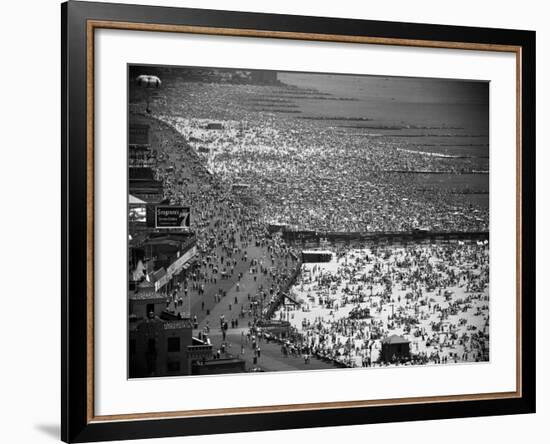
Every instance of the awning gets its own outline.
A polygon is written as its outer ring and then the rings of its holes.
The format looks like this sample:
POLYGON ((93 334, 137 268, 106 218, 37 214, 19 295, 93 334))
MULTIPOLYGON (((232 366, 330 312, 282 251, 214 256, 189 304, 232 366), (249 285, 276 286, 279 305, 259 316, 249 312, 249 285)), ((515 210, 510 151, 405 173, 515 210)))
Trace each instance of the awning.
POLYGON ((147 203, 137 197, 130 194, 129 197, 129 204, 132 205, 144 205, 147 203))

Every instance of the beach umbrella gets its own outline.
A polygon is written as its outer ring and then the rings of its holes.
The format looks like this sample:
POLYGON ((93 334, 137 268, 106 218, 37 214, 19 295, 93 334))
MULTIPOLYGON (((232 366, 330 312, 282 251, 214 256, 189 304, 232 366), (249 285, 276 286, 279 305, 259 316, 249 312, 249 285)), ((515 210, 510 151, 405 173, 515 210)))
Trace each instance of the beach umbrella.
POLYGON ((137 86, 145 90, 146 94, 147 101, 146 110, 149 114, 151 111, 149 106, 150 102, 151 93, 159 89, 162 83, 159 77, 152 75, 148 75, 142 74, 144 75, 139 75, 136 79, 137 86))

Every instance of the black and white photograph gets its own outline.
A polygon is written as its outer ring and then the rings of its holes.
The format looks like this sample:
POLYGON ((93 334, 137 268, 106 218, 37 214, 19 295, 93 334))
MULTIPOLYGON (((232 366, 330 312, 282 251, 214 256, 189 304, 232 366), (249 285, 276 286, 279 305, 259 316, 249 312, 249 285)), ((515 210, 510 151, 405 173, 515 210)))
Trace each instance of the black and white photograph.
POLYGON ((529 0, 511 6, 495 0, 446 3, 435 0, 378 2, 293 0, 266 2, 245 0, 32 0, 8 3, 2 28, 2 209, 3 296, 8 301, 2 321, 2 442, 27 444, 149 441, 156 444, 266 444, 370 442, 439 444, 540 442, 550 423, 549 331, 544 322, 550 307, 545 277, 550 266, 550 173, 550 131, 550 30, 546 4, 529 0))
POLYGON ((128 66, 128 378, 268 372, 485 363, 490 362, 489 197, 489 81, 404 77, 133 64, 128 66))

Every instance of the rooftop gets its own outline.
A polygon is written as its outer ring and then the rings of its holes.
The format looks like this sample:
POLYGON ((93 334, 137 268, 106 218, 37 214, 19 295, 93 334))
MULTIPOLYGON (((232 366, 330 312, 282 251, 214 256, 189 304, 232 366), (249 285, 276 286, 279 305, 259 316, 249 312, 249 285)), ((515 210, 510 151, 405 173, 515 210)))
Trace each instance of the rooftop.
POLYGON ((130 194, 129 197, 129 204, 146 204, 146 202, 141 199, 137 198, 137 197, 130 194))
POLYGON ((142 281, 137 287, 137 291, 130 291, 128 295, 129 300, 165 300, 166 296, 156 292, 155 288, 153 283, 146 281, 142 281))
POLYGON ((392 335, 383 339, 382 342, 384 344, 406 344, 410 343, 410 341, 401 336, 396 335, 392 335))

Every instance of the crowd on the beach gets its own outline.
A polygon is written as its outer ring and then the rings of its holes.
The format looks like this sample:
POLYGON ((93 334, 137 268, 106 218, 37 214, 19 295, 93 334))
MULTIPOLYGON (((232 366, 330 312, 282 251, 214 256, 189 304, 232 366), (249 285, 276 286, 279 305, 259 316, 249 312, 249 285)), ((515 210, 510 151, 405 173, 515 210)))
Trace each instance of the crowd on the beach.
POLYGON ((486 231, 488 227, 488 207, 469 198, 472 193, 488 191, 467 186, 445 187, 429 183, 418 171, 456 174, 488 169, 487 159, 424 155, 407 147, 402 138, 374 137, 322 121, 295 118, 292 114, 253 111, 246 104, 246 98, 264 94, 273 97, 285 91, 285 86, 193 84, 191 88, 180 87, 176 82, 164 91, 160 110, 169 108, 171 113, 160 113, 160 118, 175 127, 189 142, 212 172, 229 187, 233 184, 246 184, 249 198, 261 207, 264 220, 301 230, 328 231, 409 231, 418 227, 438 231, 486 231), (208 128, 210 122, 220 123, 221 127, 208 128))
POLYGON ((482 241, 470 243, 457 242, 439 245, 415 245, 398 248, 380 248, 342 251, 337 259, 328 264, 303 264, 300 282, 294 287, 294 297, 302 302, 295 308, 282 308, 277 316, 289 320, 299 334, 294 338, 299 347, 309 350, 315 355, 344 363, 351 366, 367 366, 379 364, 383 339, 397 334, 410 343, 410 359, 406 362, 427 363, 482 361, 488 360, 489 316, 489 257, 487 244, 482 241))

